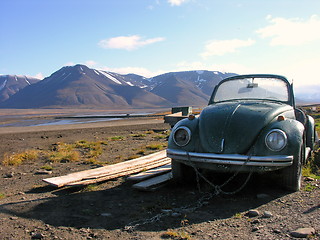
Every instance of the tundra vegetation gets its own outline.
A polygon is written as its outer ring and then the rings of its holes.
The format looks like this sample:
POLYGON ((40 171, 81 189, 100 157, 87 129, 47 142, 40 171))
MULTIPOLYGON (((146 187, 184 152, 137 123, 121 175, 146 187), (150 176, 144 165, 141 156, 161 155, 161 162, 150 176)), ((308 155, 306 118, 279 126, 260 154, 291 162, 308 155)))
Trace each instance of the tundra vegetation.
POLYGON ((40 159, 44 160, 46 164, 40 168, 49 171, 53 169, 52 163, 75 162, 81 162, 85 164, 103 165, 137 158, 165 148, 167 145, 166 140, 169 134, 168 131, 155 132, 151 130, 144 132, 129 134, 126 136, 108 136, 102 140, 93 141, 81 140, 73 142, 73 143, 57 142, 49 146, 47 150, 29 149, 16 153, 5 153, 2 161, 2 165, 9 166, 17 166, 22 164, 25 162, 32 163, 32 162, 40 159), (111 162, 102 159, 101 157, 105 152, 105 154, 110 150, 109 145, 111 145, 113 141, 123 141, 129 138, 136 140, 148 140, 148 144, 139 145, 139 148, 132 148, 133 154, 129 156, 124 156, 119 153, 119 155, 115 157, 115 161, 111 162))
MULTIPOLYGON (((297 225, 293 220, 292 212, 299 213, 305 220, 297 223, 311 223, 302 226, 317 226, 310 221, 317 223, 317 206, 318 188, 314 189, 317 181, 305 182, 303 191, 283 196, 283 192, 272 194, 277 199, 258 199, 254 191, 232 196, 218 196, 200 209, 193 212, 164 218, 159 221, 138 227, 138 231, 132 233, 118 230, 133 221, 149 219, 164 211, 169 210, 176 214, 175 209, 192 204, 198 199, 199 195, 194 187, 184 186, 182 188, 170 185, 153 193, 140 193, 131 189, 131 184, 123 184, 126 178, 119 178, 114 180, 79 188, 53 190, 40 180, 48 176, 37 175, 38 169, 52 171, 53 176, 57 176, 126 160, 132 157, 139 157, 158 151, 146 147, 150 145, 165 148, 167 142, 168 130, 160 130, 145 131, 144 127, 133 129, 128 127, 124 130, 118 129, 114 130, 94 129, 82 135, 80 130, 66 138, 64 133, 58 133, 48 134, 48 138, 42 139, 43 132, 34 136, 42 144, 29 144, 25 146, 30 149, 16 148, 22 151, 7 152, 7 156, 15 160, 11 163, 2 163, 9 166, 1 166, 4 179, 2 186, 7 182, 14 183, 6 188, 0 186, 0 198, 3 203, 19 202, 19 204, 7 204, 8 208, 17 211, 12 214, 2 213, 3 236, 7 237, 14 233, 17 239, 28 239, 33 238, 33 232, 37 231, 46 239, 78 239, 82 238, 119 239, 139 238, 144 239, 156 238, 167 239, 207 239, 211 238, 232 239, 244 235, 248 239, 257 233, 251 231, 259 223, 261 234, 261 239, 271 239, 270 234, 276 239, 289 237, 290 231, 295 229, 297 225), (266 210, 271 211, 275 217, 270 219, 265 219, 261 217, 253 218, 247 218, 246 212, 251 204, 260 201, 267 204, 261 205, 261 211, 266 210), (46 154, 61 151, 68 149, 79 153, 79 158, 75 163, 65 159, 50 161, 46 154), (116 136, 121 136, 126 140, 110 140, 116 136), (141 229, 154 229, 153 234, 141 229), (309 214, 301 213, 305 209, 310 209, 309 214), (37 153, 34 159, 29 151, 37 153), (97 159, 90 163, 88 159, 97 159), (39 197, 39 201, 30 201, 39 197), (20 177, 27 180, 21 182, 20 177), (48 215, 50 209, 55 210, 48 215), (225 236, 223 232, 231 232, 225 236), (95 130, 100 132, 95 136, 95 130), (220 206, 217 212, 216 205, 220 206), (275 234, 272 229, 278 230, 275 234)), ((304 171, 307 176, 320 176, 319 171, 315 171, 319 166, 319 148, 308 166, 304 171)), ((23 146, 27 139, 24 135, 22 140, 14 140, 23 146)), ((158 126, 151 127, 167 129, 164 125, 158 126)), ((212 190, 208 187, 201 190, 212 190)), ((319 120, 317 128, 319 133, 319 120)), ((266 194, 270 193, 268 187, 266 194)))
MULTIPOLYGON (((18 166, 25 162, 31 162, 40 159, 44 160, 46 164, 41 168, 49 171, 53 169, 52 163, 69 162, 81 162, 85 164, 100 165, 105 165, 132 159, 149 154, 153 152, 165 149, 168 145, 166 140, 170 134, 170 130, 158 131, 149 130, 143 132, 131 133, 125 136, 115 135, 117 136, 108 136, 104 139, 95 141, 80 140, 70 143, 58 142, 49 146, 47 150, 29 149, 16 153, 4 153, 2 160, 2 165, 9 166, 18 166), (101 156, 109 150, 108 146, 114 141, 123 141, 129 138, 136 140, 143 140, 150 139, 149 144, 142 145, 138 148, 132 148, 133 154, 124 157, 120 152, 115 158, 113 162, 109 162, 101 159, 101 156)), ((303 176, 316 179, 320 179, 320 149, 319 145, 312 155, 308 164, 303 167, 303 176)), ((316 130, 320 136, 320 106, 315 110, 309 107, 304 108, 304 110, 314 117, 316 124, 316 130)), ((309 186, 305 187, 310 190, 309 186)))
MULTIPOLYGON (((303 176, 308 177, 310 177, 316 179, 320 179, 320 148, 319 144, 318 144, 307 164, 304 167, 302 171, 303 176)), ((314 109, 310 108, 312 107, 305 107, 304 110, 315 119, 315 123, 316 129, 319 137, 320 135, 320 108, 319 106, 314 109)), ((308 187, 308 183, 306 187, 309 191, 311 187, 308 187)))

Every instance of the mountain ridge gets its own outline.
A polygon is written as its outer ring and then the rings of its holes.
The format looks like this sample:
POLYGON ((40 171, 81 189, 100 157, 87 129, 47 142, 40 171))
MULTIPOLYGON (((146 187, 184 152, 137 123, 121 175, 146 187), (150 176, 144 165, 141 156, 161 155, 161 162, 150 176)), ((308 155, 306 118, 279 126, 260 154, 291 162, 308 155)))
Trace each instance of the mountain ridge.
MULTIPOLYGON (((183 106, 194 106, 199 107, 207 105, 208 101, 215 86, 223 79, 238 74, 225 72, 202 70, 171 72, 162 74, 149 78, 135 74, 123 74, 90 68, 84 65, 78 64, 73 66, 66 66, 61 68, 42 80, 30 77, 18 75, 0 75, 0 108, 102 108, 107 109, 130 108, 149 108, 183 106)), ((316 86, 311 92, 304 89, 299 88, 296 94, 297 102, 303 104, 314 102, 320 102, 319 86, 316 86)))
POLYGON ((136 74, 122 74, 101 70, 93 69, 81 64, 71 66, 65 66, 56 71, 41 81, 26 87, 19 91, 0 103, 0 108, 103 108, 110 109, 123 108, 168 107, 185 105, 196 106, 201 106, 206 105, 214 87, 219 81, 228 76, 237 75, 233 73, 225 73, 202 70, 194 71, 172 72, 159 75, 151 78, 147 78, 136 74))
POLYGON ((29 77, 24 75, 0 75, 0 102, 2 102, 8 99, 15 94, 26 87, 26 86, 34 84, 40 81, 41 80, 33 77, 29 77))

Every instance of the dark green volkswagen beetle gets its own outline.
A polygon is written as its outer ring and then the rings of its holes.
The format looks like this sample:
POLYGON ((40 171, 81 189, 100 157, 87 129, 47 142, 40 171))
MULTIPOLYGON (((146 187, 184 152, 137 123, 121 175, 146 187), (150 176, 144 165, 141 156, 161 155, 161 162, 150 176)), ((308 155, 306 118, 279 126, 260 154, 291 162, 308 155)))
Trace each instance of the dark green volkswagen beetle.
POLYGON ((205 169, 221 172, 255 172, 278 171, 281 176, 281 184, 289 190, 298 191, 301 185, 301 169, 314 146, 316 136, 314 119, 295 107, 295 103, 292 86, 285 77, 277 75, 260 74, 240 75, 227 78, 223 80, 215 87, 208 106, 204 108, 199 116, 190 116, 186 119, 180 121, 175 125, 169 138, 167 156, 172 158, 172 172, 174 180, 187 179, 190 168, 205 169))

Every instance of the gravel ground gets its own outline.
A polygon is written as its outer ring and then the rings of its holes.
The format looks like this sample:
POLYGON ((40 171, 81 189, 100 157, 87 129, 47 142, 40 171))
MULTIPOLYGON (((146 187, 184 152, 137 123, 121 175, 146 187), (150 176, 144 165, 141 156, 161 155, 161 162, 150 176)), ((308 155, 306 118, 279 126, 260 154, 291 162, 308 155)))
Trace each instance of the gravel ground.
MULTIPOLYGON (((269 176, 253 175, 246 187, 239 193, 232 195, 212 195, 212 189, 204 181, 188 183, 182 186, 170 183, 152 192, 142 192, 132 189, 132 183, 121 178, 94 185, 90 187, 57 189, 45 184, 41 179, 97 167, 97 165, 78 162, 51 163, 52 171, 49 176, 40 174, 43 166, 51 164, 40 158, 34 161, 28 161, 19 166, 0 166, 0 239, 294 239, 299 236, 293 231, 304 227, 311 239, 319 239, 320 223, 319 211, 320 205, 320 194, 319 181, 304 178, 302 191, 293 193, 285 192, 269 176)), ((142 150, 147 154, 157 150, 149 150, 145 147, 151 144, 166 145, 166 139, 158 136, 166 134, 170 127, 160 119, 107 122, 65 126, 14 128, 0 128, 0 154, 24 151, 28 149, 48 150, 57 142, 73 143, 80 140, 93 141, 108 141, 99 160, 105 164, 127 160, 130 156, 134 156, 142 150), (121 140, 110 140, 115 136, 121 136, 121 140)), ((234 190, 247 177, 240 175, 225 190, 234 190)), ((214 182, 219 185, 220 178, 214 182)))

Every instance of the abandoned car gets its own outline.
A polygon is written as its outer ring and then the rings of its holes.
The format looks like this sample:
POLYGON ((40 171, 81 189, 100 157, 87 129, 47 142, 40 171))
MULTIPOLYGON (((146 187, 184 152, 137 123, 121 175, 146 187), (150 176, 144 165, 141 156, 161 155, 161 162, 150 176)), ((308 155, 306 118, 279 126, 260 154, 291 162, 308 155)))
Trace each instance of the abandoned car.
POLYGON ((189 177, 190 169, 207 169, 219 172, 256 172, 277 171, 280 177, 281 185, 290 191, 298 191, 301 186, 301 178, 302 166, 313 149, 316 136, 314 119, 295 107, 295 103, 292 84, 283 76, 267 74, 255 74, 253 75, 238 75, 224 79, 216 86, 209 101, 208 106, 203 109, 199 116, 191 115, 187 118, 178 122, 172 130, 169 140, 167 154, 172 160, 172 172, 174 180, 180 181, 189 177))

